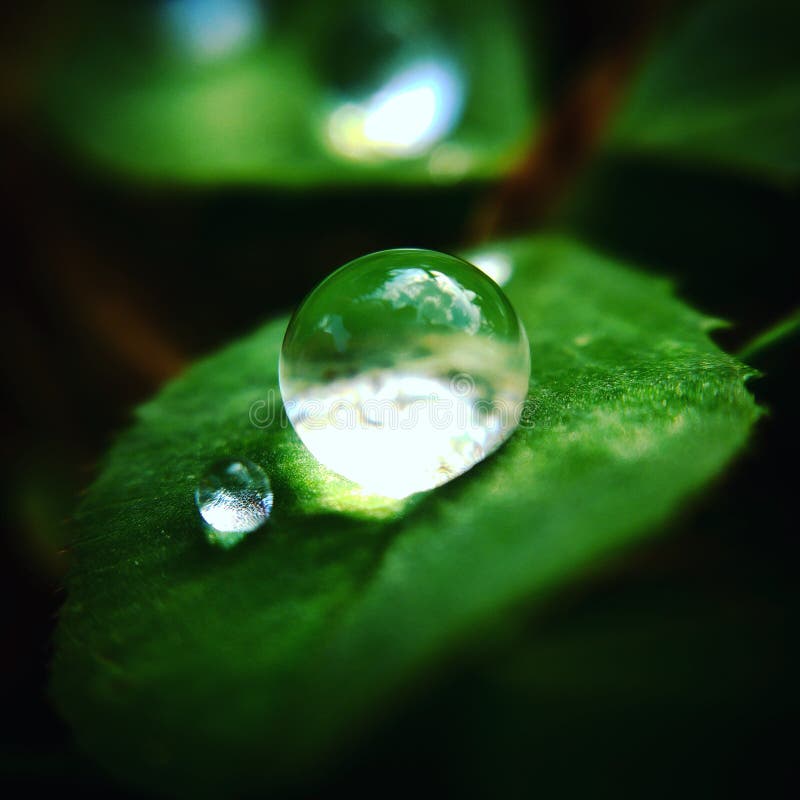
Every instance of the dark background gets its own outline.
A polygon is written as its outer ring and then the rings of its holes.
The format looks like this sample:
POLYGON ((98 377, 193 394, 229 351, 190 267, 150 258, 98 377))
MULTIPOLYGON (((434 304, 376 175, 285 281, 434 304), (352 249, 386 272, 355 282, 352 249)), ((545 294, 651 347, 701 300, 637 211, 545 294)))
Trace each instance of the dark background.
MULTIPOLYGON (((70 512, 116 432, 126 426, 132 408, 193 359, 294 305, 329 270, 369 250, 408 245, 450 250, 480 236, 489 208, 494 234, 549 225, 574 232, 606 251, 675 278, 680 296, 691 305, 736 324, 714 335, 732 353, 796 305, 798 193, 706 169, 625 159, 592 161, 593 129, 615 97, 584 99, 585 83, 622 53, 635 62, 645 34, 670 4, 573 0, 548 5, 544 17, 553 49, 547 61, 547 125, 554 176, 529 175, 508 190, 482 184, 432 189, 353 189, 308 193, 233 188, 195 189, 134 185, 88 167, 63 149, 35 109, 38 75, 71 20, 73 4, 35 2, 3 10, 2 158, 7 195, 3 308, 5 456, 3 499, 5 548, 0 565, 2 624, 2 774, 15 786, 120 793, 72 749, 68 730, 49 706, 46 693, 49 648, 69 559, 70 512), (586 212, 580 197, 599 185, 607 198, 600 211, 586 212)), ((682 793, 722 796, 744 790, 782 796, 797 768, 791 731, 796 723, 796 485, 797 423, 793 344, 761 354, 751 390, 770 413, 759 423, 747 452, 654 541, 600 566, 580 584, 464 657, 448 681, 432 681, 424 697, 335 773, 301 792, 406 793, 422 786, 444 792, 504 796, 539 791, 682 793)))

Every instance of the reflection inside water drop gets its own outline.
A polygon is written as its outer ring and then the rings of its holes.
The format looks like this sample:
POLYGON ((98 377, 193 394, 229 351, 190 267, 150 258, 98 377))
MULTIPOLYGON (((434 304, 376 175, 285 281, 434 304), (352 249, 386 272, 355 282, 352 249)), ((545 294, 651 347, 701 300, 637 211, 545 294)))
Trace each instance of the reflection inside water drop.
POLYGON ((220 461, 211 466, 201 479, 195 491, 195 498, 198 510, 206 526, 206 537, 210 543, 226 548, 235 545, 249 533, 260 527, 269 517, 273 502, 273 495, 269 479, 261 468, 247 459, 220 461))
POLYGON ((511 304, 496 284, 472 265, 448 255, 426 250, 399 249, 366 255, 342 267, 320 284, 305 300, 291 320, 282 346, 279 369, 281 391, 288 418, 307 449, 325 466, 373 493, 397 499, 441 485, 461 474, 499 448, 518 427, 531 373, 528 338, 511 304))

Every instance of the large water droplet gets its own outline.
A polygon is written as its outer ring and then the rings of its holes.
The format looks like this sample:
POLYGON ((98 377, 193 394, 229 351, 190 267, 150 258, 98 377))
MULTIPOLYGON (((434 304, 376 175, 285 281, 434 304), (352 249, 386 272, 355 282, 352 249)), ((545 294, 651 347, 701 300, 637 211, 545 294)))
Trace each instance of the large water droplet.
POLYGON ((530 370, 529 343, 518 317, 500 287, 474 266, 454 257, 428 250, 400 249, 370 254, 349 263, 324 280, 304 301, 289 324, 280 356, 280 383, 287 414, 301 440, 320 462, 370 491, 394 498, 435 487, 461 474, 499 447, 517 428, 527 392, 530 370))
POLYGON ((203 476, 195 491, 196 504, 206 527, 206 534, 210 543, 227 548, 236 544, 248 534, 263 525, 269 517, 273 502, 273 495, 269 479, 260 467, 247 459, 220 461, 212 465, 203 476))

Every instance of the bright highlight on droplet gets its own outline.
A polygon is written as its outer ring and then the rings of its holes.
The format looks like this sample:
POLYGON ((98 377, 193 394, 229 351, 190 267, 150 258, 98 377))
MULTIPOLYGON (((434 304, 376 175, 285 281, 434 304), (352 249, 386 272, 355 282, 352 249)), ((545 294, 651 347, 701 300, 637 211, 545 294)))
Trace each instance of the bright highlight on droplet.
POLYGON ((210 60, 236 51, 253 40, 262 31, 264 23, 262 5, 256 0, 165 0, 161 10, 163 23, 171 39, 180 47, 199 60, 210 60))
POLYGON ((336 108, 329 116, 326 126, 326 135, 331 148, 340 155, 357 160, 412 157, 423 153, 449 133, 460 118, 464 100, 463 80, 453 66, 443 61, 427 60, 413 63, 393 76, 377 91, 362 102, 346 102, 336 108))
POLYGON ((206 527, 206 535, 209 542, 224 548, 232 547, 248 534, 263 525, 270 516, 273 502, 273 495, 269 479, 260 467, 247 459, 220 461, 211 466, 201 479, 195 491, 195 499, 197 507, 206 527))
POLYGON ((289 322, 280 357, 280 384, 288 417, 304 444, 321 463, 373 493, 399 498, 440 485, 462 474, 499 447, 518 426, 527 392, 530 370, 529 343, 516 313, 498 285, 472 265, 451 256, 427 250, 403 249, 374 253, 347 264, 321 283, 307 298, 289 322))
POLYGON ((511 259, 504 253, 492 251, 486 251, 484 252, 474 253, 469 256, 470 263, 472 263, 487 275, 499 285, 504 286, 511 278, 513 271, 511 259))

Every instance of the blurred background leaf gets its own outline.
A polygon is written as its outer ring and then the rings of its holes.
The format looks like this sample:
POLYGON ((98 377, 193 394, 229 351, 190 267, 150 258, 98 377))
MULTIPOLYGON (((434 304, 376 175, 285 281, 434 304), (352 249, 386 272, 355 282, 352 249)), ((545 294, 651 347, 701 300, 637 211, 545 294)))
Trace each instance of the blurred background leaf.
POLYGON ((197 183, 251 183, 285 186, 330 185, 345 183, 443 183, 495 176, 513 164, 531 134, 538 113, 537 90, 524 53, 518 18, 511 3, 479 0, 466 6, 453 0, 433 0, 262 3, 257 0, 166 0, 131 4, 90 3, 83 8, 75 39, 52 69, 52 84, 47 93, 49 115, 73 146, 103 166, 149 180, 197 183))
POLYGON ((796 178, 800 157, 800 60, 795 35, 800 25, 800 5, 789 0, 756 3, 745 0, 700 0, 676 4, 668 10, 620 102, 595 159, 556 209, 549 221, 620 257, 648 264, 676 277, 687 296, 702 298, 706 310, 739 323, 724 339, 735 350, 797 305, 792 273, 785 261, 796 246, 796 221, 800 212, 796 178))
POLYGON ((800 27, 800 6, 791 0, 768 0, 756 4, 747 0, 708 0, 686 4, 665 24, 612 127, 608 145, 617 151, 652 154, 656 158, 678 159, 751 173, 782 183, 795 183, 800 171, 800 58, 797 47, 797 32, 800 27))

